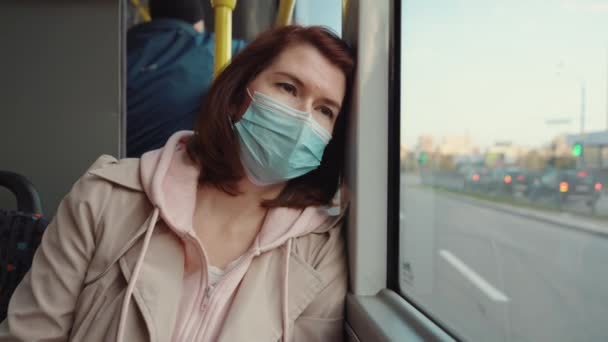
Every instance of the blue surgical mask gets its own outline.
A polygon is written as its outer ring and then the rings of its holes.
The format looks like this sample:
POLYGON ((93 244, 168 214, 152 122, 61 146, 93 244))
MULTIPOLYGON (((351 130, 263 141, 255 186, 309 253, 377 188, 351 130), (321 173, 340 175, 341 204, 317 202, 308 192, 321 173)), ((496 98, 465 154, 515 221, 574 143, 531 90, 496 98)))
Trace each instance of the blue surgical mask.
POLYGON ((331 134, 312 118, 312 113, 299 111, 275 100, 271 97, 256 91, 253 95, 251 103, 240 120, 234 126, 240 142, 240 157, 248 178, 256 185, 268 185, 278 183, 301 176, 317 168, 320 164, 325 149, 331 138, 331 134))

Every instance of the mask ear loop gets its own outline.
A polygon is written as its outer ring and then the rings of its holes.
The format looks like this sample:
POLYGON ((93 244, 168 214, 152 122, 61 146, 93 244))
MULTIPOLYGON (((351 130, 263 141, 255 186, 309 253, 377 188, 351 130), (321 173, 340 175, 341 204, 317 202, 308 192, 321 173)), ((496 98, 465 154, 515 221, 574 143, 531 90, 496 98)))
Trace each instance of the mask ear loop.
POLYGON ((235 125, 231 114, 229 114, 227 120, 228 118, 229 124, 230 122, 230 126, 233 132, 234 130, 235 132, 235 127, 234 127, 235 125))
MULTIPOLYGON (((228 116, 228 120, 230 124, 233 131, 235 131, 235 124, 232 117, 232 114, 229 114, 228 116)), ((246 91, 252 102, 254 101, 254 97, 253 96, 248 88, 249 87, 246 87, 246 91)))
POLYGON ((254 97, 253 96, 248 88, 249 87, 246 87, 246 91, 252 101, 254 101, 254 97))

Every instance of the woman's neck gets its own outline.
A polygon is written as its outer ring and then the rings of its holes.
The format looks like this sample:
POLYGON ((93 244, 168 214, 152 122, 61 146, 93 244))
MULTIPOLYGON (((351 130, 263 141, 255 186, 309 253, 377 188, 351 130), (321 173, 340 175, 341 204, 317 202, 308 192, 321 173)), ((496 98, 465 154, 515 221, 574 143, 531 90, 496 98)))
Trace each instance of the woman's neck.
POLYGON ((287 183, 283 183, 267 186, 258 186, 252 183, 248 178, 245 177, 238 182, 239 195, 233 196, 213 186, 205 185, 199 186, 195 214, 195 220, 205 218, 207 222, 211 221, 215 227, 226 230, 238 230, 233 233, 240 233, 242 229, 251 230, 251 222, 261 221, 268 210, 260 205, 263 201, 272 199, 278 196, 287 183))
POLYGON ((264 200, 273 199, 283 190, 284 184, 267 187, 259 187, 244 179, 238 183, 241 193, 236 196, 232 196, 213 186, 200 186, 197 195, 197 201, 193 218, 194 226, 194 232, 205 247, 209 264, 222 268, 246 252, 254 242, 262 227, 268 210, 260 205, 264 200))

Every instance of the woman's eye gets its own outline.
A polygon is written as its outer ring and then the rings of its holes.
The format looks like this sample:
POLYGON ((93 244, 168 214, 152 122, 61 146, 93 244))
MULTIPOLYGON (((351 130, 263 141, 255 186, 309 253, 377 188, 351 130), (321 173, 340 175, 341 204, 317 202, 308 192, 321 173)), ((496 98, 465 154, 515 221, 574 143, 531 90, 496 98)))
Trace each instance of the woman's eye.
POLYGON ((296 94, 296 87, 288 83, 278 83, 278 86, 282 89, 291 94, 295 96, 296 94))
POLYGON ((330 109, 327 107, 321 107, 320 111, 323 113, 321 114, 323 114, 331 119, 334 117, 334 112, 330 109))

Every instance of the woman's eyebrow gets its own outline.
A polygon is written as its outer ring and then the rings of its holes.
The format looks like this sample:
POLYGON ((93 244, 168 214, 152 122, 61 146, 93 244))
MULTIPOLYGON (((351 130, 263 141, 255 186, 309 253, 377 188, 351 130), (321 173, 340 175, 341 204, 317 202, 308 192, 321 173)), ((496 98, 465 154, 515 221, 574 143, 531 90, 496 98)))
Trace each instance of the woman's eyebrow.
POLYGON ((341 107, 336 101, 325 97, 326 98, 322 98, 322 102, 323 102, 329 105, 334 107, 338 110, 342 109, 341 108, 341 107))
MULTIPOLYGON (((296 76, 288 72, 280 71, 278 71, 274 74, 281 76, 286 77, 288 78, 299 86, 301 87, 305 87, 305 83, 296 76)), ((335 100, 325 97, 321 99, 323 100, 321 101, 331 106, 333 106, 339 110, 341 109, 341 105, 335 100)))
POLYGON ((301 80, 296 76, 290 73, 281 71, 277 71, 279 72, 275 72, 275 74, 289 78, 291 80, 299 86, 303 87, 304 86, 305 86, 303 81, 301 80))

